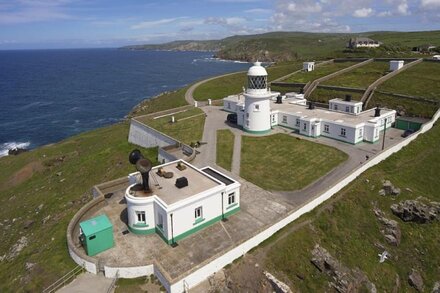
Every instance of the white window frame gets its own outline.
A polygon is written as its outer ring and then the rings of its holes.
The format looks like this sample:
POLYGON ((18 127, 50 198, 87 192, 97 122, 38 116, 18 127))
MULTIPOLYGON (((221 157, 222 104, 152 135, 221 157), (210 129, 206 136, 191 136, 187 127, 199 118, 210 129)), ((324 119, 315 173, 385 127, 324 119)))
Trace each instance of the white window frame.
POLYGON ((304 123, 303 128, 304 131, 308 130, 307 129, 307 123, 304 123))
POLYGON ((338 109, 338 105, 336 104, 334 104, 334 110, 337 111, 338 109))
POLYGON ((146 224, 146 212, 144 211, 135 211, 136 215, 136 223, 142 224, 146 224))
POLYGON ((234 204, 235 202, 235 192, 231 192, 233 193, 229 193, 228 196, 228 205, 234 204))
POLYGON ((361 127, 359 130, 359 138, 363 138, 363 130, 361 127))
POLYGON ((194 210, 194 215, 196 220, 198 219, 202 219, 203 217, 203 211, 202 206, 198 207, 194 210))

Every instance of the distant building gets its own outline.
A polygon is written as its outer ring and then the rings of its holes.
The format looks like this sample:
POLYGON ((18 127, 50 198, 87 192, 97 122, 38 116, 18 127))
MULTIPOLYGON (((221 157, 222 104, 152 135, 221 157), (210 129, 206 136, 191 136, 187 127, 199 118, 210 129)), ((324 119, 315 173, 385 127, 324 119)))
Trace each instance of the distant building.
POLYGON ((389 64, 389 70, 391 71, 395 71, 401 69, 404 65, 404 61, 402 60, 391 60, 389 64))
POLYGON ((382 43, 378 41, 368 38, 363 37, 359 37, 357 38, 352 38, 350 39, 348 44, 347 47, 352 49, 359 48, 376 48, 383 44, 382 43))
POLYGON ((425 45, 416 46, 418 47, 413 47, 412 51, 416 52, 427 53, 431 52, 436 49, 436 46, 435 46, 431 44, 423 44, 425 45))
POLYGON ((435 60, 440 60, 440 55, 434 55, 432 58, 435 60))
POLYGON ((306 72, 313 71, 315 67, 315 62, 304 62, 303 65, 303 70, 306 72))

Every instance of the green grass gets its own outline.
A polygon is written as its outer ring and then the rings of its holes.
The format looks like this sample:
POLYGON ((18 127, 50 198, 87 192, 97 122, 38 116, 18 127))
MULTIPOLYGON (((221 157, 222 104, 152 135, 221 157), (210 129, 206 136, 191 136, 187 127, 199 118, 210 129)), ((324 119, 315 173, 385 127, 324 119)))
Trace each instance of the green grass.
POLYGON ((440 101, 440 63, 428 62, 423 62, 416 65, 388 80, 381 85, 378 89, 384 91, 408 95, 412 95, 440 101))
POLYGON ((330 171, 348 158, 346 154, 336 149, 309 141, 295 138, 286 134, 276 134, 271 136, 259 137, 242 136, 242 143, 240 176, 249 181, 267 190, 300 190, 330 171))
POLYGON ((355 100, 360 101, 363 94, 363 91, 362 93, 351 91, 344 91, 332 90, 328 89, 316 88, 312 93, 309 98, 309 100, 325 103, 328 103, 329 100, 336 98, 344 99, 346 95, 351 95, 354 101, 355 100))
POLYGON ((310 72, 306 72, 302 71, 293 75, 287 79, 282 81, 285 82, 291 82, 306 83, 330 74, 335 72, 353 65, 357 63, 358 62, 335 62, 333 63, 325 64, 320 66, 316 66, 314 70, 310 72))
POLYGON ((234 134, 230 130, 227 129, 223 130, 217 130, 217 144, 216 163, 220 166, 227 170, 231 170, 234 144, 234 134))
POLYGON ((153 113, 170 109, 187 105, 185 98, 185 93, 188 88, 189 87, 185 87, 178 90, 170 92, 166 92, 161 94, 156 97, 144 100, 139 104, 129 113, 129 117, 133 117, 153 113))
POLYGON ((380 93, 379 92, 375 92, 368 105, 368 108, 372 108, 378 105, 392 109, 395 109, 399 111, 403 111, 405 114, 405 116, 409 116, 429 118, 430 119, 435 113, 439 109, 436 105, 429 103, 402 98, 397 97, 380 93))
MULTIPOLYGON (((316 243, 325 248, 342 263, 350 268, 359 267, 376 286, 378 292, 389 292, 394 291, 396 274, 401 278, 399 292, 413 292, 407 281, 410 270, 414 268, 420 271, 425 284, 426 292, 430 292, 435 281, 439 280, 440 272, 438 246, 440 226, 439 220, 429 224, 406 223, 391 214, 390 205, 406 199, 415 199, 420 196, 432 201, 440 201, 440 182, 436 176, 440 171, 440 148, 434 147, 440 140, 440 126, 436 125, 429 133, 423 135, 401 151, 380 164, 367 171, 335 196, 337 200, 328 207, 321 210, 319 208, 299 219, 301 223, 305 218, 313 220, 312 225, 307 225, 283 238, 277 235, 279 242, 273 242, 266 258, 267 266, 270 271, 282 276, 292 285, 294 291, 309 292, 321 292, 327 290, 330 279, 316 269, 311 262, 311 251, 316 243), (397 247, 387 244, 380 232, 381 228, 372 211, 373 205, 377 205, 391 219, 398 221, 402 234, 401 244, 397 247), (382 179, 389 179, 396 186, 403 191, 397 198, 378 196, 382 179), (378 253, 382 253, 385 248, 392 256, 381 265, 378 260, 378 253), (384 249, 376 247, 377 242, 384 245, 384 249), (302 280, 296 276, 302 276, 302 280)), ((284 231, 295 225, 291 223, 284 231)))
POLYGON ((163 117, 158 119, 154 119, 150 117, 145 117, 139 120, 150 126, 157 130, 166 134, 188 145, 194 142, 202 140, 205 117, 204 113, 201 109, 197 108, 193 108, 191 109, 174 115, 176 122, 171 124, 171 115, 163 117))
POLYGON ((331 79, 322 83, 325 85, 329 85, 346 87, 361 88, 366 88, 375 81, 386 74, 389 70, 389 62, 384 62, 376 61, 360 67, 331 79))
MULTIPOLYGON (((242 92, 242 88, 247 86, 247 77, 246 72, 240 72, 242 73, 237 73, 223 77, 217 78, 200 85, 194 92, 194 96, 195 100, 201 101, 205 101, 209 99, 222 99, 227 96, 232 94, 236 94, 242 92)), ((300 63, 285 63, 283 64, 276 65, 267 68, 269 81, 271 81, 286 75, 300 69, 300 63)))
MULTIPOLYGON (((127 143, 128 123, 121 123, 81 134, 52 145, 43 147, 15 156, 8 156, 0 159, 0 202, 2 208, 0 218, 2 237, 0 244, 0 255, 5 255, 21 236, 26 236, 29 243, 14 260, 0 262, 0 292, 37 292, 49 285, 76 266, 68 254, 66 242, 66 232, 67 226, 73 215, 91 198, 89 194, 93 185, 124 176, 136 169, 128 163, 127 156, 131 150, 139 147, 127 143), (39 171, 29 172, 30 178, 21 182, 11 180, 19 174, 24 175, 31 164, 40 166, 39 171), (29 229, 23 229, 23 225, 26 220, 36 221, 29 229), (26 271, 25 262, 36 263, 32 270, 26 271), (50 215, 50 219, 43 225, 42 220, 50 215), (37 213, 37 207, 43 203, 42 210, 37 213)), ((141 149, 144 155, 157 164, 157 149, 141 149)))

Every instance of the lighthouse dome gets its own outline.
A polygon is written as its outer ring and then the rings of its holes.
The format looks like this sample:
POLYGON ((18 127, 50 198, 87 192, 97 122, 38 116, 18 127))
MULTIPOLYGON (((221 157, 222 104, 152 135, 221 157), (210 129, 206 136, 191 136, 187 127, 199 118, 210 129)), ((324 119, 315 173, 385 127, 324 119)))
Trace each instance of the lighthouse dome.
POLYGON ((261 67, 261 62, 257 62, 259 61, 255 62, 253 66, 249 68, 247 75, 250 76, 266 76, 268 75, 266 70, 262 65, 261 67))

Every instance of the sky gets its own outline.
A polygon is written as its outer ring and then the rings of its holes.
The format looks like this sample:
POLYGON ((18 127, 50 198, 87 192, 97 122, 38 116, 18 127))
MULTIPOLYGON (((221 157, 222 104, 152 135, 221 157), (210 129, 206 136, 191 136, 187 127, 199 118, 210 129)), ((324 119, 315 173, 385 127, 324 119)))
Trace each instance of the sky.
POLYGON ((440 30, 440 0, 197 0, 118 0, 0 0, 0 49, 84 48, 113 47, 134 44, 163 43, 174 40, 193 39, 201 40, 210 39, 218 39, 232 35, 253 34, 275 31, 340 32, 344 33, 374 31, 405 31, 440 30))

